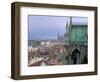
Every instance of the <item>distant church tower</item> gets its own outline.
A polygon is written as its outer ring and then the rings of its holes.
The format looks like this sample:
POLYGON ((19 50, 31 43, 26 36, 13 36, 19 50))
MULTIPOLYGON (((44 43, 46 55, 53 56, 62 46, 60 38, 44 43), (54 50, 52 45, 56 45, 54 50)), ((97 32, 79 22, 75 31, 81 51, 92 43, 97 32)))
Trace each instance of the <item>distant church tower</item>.
POLYGON ((57 34, 57 39, 58 41, 60 36, 58 32, 57 34))
POLYGON ((57 40, 60 41, 64 41, 64 35, 60 35, 58 32, 57 36, 57 40))

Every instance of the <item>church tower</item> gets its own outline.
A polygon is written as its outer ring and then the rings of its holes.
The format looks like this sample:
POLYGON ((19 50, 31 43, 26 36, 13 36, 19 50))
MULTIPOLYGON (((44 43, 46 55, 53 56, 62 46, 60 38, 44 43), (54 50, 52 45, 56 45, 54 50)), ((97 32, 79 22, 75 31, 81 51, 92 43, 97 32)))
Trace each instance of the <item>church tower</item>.
POLYGON ((71 29, 72 21, 72 17, 69 17, 67 21, 66 28, 66 33, 64 35, 65 40, 68 44, 69 42, 70 33, 71 29))

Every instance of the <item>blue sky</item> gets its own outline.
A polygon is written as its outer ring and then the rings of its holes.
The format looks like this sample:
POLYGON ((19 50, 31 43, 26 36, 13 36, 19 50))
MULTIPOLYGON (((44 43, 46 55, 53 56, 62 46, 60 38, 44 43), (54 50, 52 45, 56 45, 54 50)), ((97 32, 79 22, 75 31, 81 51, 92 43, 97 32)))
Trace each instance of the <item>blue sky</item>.
MULTIPOLYGON (((60 16, 37 16, 31 15, 29 16, 28 17, 28 39, 31 40, 38 40, 43 39, 41 40, 50 39, 56 39, 57 37, 58 32, 60 35, 62 35, 66 32, 66 28, 65 30, 67 22, 68 18, 69 17, 66 17, 62 16, 64 17, 60 16)), ((82 18, 84 19, 80 18, 74 18, 72 19, 74 24, 77 19, 80 24, 80 20, 86 21, 83 23, 87 23, 87 18, 82 18)))

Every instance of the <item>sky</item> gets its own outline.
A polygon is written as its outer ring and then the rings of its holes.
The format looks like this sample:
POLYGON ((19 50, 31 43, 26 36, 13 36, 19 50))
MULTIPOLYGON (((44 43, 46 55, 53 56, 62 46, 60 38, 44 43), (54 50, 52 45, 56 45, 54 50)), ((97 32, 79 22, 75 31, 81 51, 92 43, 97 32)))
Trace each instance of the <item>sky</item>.
MULTIPOLYGON (((33 15, 29 15, 28 18, 28 39, 31 40, 40 40, 53 39, 57 39, 57 35, 59 32, 60 35, 64 35, 64 34, 66 31, 66 27, 69 17, 61 16, 40 16, 36 15, 38 16, 33 15)), ((87 24, 87 18, 86 17, 82 18, 74 17, 72 19, 72 23, 75 24, 81 24, 81 21, 83 21, 83 24, 87 24)))

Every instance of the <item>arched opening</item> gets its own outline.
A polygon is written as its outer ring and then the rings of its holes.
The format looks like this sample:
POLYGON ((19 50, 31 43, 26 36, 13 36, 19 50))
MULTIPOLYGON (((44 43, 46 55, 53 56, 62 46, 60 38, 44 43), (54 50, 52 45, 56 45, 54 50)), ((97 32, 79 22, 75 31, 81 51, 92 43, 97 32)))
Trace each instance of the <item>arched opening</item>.
POLYGON ((72 64, 78 64, 79 62, 79 60, 81 52, 77 49, 76 49, 72 52, 71 56, 72 64))

